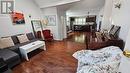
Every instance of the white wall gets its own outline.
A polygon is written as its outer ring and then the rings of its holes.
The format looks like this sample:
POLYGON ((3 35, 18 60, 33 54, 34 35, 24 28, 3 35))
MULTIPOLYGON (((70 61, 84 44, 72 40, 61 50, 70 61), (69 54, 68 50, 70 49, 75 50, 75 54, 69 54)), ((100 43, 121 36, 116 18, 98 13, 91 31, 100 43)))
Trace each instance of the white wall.
POLYGON ((67 32, 66 28, 67 24, 66 15, 66 10, 61 9, 65 7, 59 7, 61 6, 57 7, 58 17, 59 21, 59 25, 60 39, 68 38, 67 37, 67 32))
POLYGON ((45 29, 50 29, 53 34, 55 40, 60 40, 60 38, 58 28, 58 20, 57 16, 58 18, 57 12, 57 8, 55 7, 50 7, 42 9, 41 8, 42 12, 42 16, 44 17, 45 16, 52 15, 56 15, 56 25, 54 26, 46 26, 45 29))
MULTIPOLYGON (((130 69, 130 59, 128 58, 127 57, 127 61, 123 61, 122 65, 121 63, 121 68, 119 69, 123 72, 121 73, 129 73, 130 71, 129 67, 130 69)), ((125 49, 125 50, 129 50, 130 52, 130 29, 129 31, 126 42, 125 49)))
POLYGON ((125 49, 126 49, 130 50, 130 29, 129 31, 126 42, 125 49))
POLYGON ((9 14, 3 14, 5 15, 1 14, 0 15, 0 37, 8 36, 17 34, 24 33, 32 32, 31 20, 30 22, 30 20, 33 19, 40 19, 41 17, 40 13, 41 14, 40 10, 36 4, 31 0, 15 0, 15 11, 20 12, 22 12, 24 14, 25 20, 25 24, 21 25, 13 25, 12 22, 11 18, 9 14), (31 19, 29 17, 30 14, 32 17, 31 19))
POLYGON ((102 21, 102 27, 100 28, 104 29, 108 29, 110 26, 110 18, 112 13, 113 1, 111 0, 106 0, 105 3, 103 16, 102 21))
POLYGON ((41 9, 42 11, 42 15, 43 17, 49 15, 56 15, 56 25, 54 26, 46 26, 45 29, 50 29, 54 36, 54 39, 57 40, 63 40, 61 39, 66 38, 67 34, 66 36, 66 18, 65 20, 66 16, 65 11, 59 7, 49 7, 47 8, 41 9))
MULTIPOLYGON (((125 42, 128 34, 128 32, 130 28, 130 19, 129 21, 130 17, 129 19, 130 15, 129 12, 130 14, 130 0, 122 0, 121 3, 122 5, 120 9, 118 9, 113 6, 112 13, 112 17, 111 15, 112 21, 111 23, 115 24, 113 25, 117 25, 121 26, 121 29, 119 37, 123 39, 125 42)), ((113 5, 114 5, 114 4, 113 3, 113 5)))
POLYGON ((130 13, 130 7, 129 9, 130 5, 130 0, 126 0, 122 2, 122 8, 119 10, 117 10, 119 13, 113 17, 115 17, 118 16, 118 18, 120 22, 121 23, 117 22, 116 18, 112 20, 115 22, 113 23, 116 23, 120 25, 121 25, 122 29, 121 30, 120 37, 124 39, 126 42, 125 49, 129 49, 130 51, 130 22, 129 18, 130 16, 129 11, 130 13), (119 16, 120 14, 122 16, 119 16), (120 11, 120 10, 121 10, 122 11, 120 11))
POLYGON ((96 19, 97 25, 97 30, 99 30, 99 24, 101 20, 102 22, 103 16, 102 18, 104 11, 104 7, 102 7, 97 16, 97 21, 96 19))

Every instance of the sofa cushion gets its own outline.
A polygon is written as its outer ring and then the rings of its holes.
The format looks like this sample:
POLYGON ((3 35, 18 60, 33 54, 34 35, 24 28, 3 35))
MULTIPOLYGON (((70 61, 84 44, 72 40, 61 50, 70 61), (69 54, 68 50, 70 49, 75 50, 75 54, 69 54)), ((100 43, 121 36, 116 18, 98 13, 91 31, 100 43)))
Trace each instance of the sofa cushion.
POLYGON ((13 56, 14 56, 18 55, 14 52, 6 49, 2 49, 1 51, 0 49, 0 55, 5 61, 12 57, 13 56))
POLYGON ((15 46, 14 45, 13 41, 11 37, 4 37, 6 38, 1 38, 0 41, 0 48, 6 48, 11 46, 15 46))
POLYGON ((27 36, 24 34, 25 35, 21 35, 17 36, 20 43, 28 42, 29 41, 27 36))
POLYGON ((31 40, 35 39, 34 35, 32 33, 28 33, 26 34, 29 40, 31 40))
POLYGON ((12 36, 11 37, 13 41, 15 45, 16 44, 20 43, 16 35, 12 36))
POLYGON ((37 41, 39 39, 32 39, 34 40, 30 40, 30 41, 18 44, 17 43, 17 47, 23 46, 29 44, 29 43, 37 41))
POLYGON ((17 53, 20 53, 19 48, 19 46, 18 45, 14 45, 16 46, 12 46, 4 49, 9 49, 17 53))

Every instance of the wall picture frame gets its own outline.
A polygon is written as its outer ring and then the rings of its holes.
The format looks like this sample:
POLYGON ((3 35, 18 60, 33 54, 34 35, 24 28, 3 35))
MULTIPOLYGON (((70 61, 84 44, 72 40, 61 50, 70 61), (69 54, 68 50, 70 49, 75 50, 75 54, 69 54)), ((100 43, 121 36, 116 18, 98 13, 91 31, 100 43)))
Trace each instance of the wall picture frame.
POLYGON ((34 35, 36 36, 36 34, 38 31, 42 31, 43 29, 41 20, 31 20, 32 27, 34 35))
POLYGON ((44 23, 45 25, 50 26, 56 26, 56 15, 46 15, 48 16, 44 16, 43 20, 47 22, 48 23, 44 23))
POLYGON ((13 24, 14 25, 18 25, 25 24, 25 20, 24 15, 22 12, 12 12, 11 15, 12 20, 13 24))

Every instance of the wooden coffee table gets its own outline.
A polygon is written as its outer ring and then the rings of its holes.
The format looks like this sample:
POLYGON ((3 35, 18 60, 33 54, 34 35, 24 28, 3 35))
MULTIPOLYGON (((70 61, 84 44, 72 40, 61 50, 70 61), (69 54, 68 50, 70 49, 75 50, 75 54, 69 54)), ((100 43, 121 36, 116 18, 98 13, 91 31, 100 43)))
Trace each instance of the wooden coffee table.
POLYGON ((45 43, 44 41, 36 41, 31 43, 30 43, 26 45, 20 47, 20 51, 22 55, 22 57, 24 57, 28 62, 29 60, 28 55, 27 54, 32 51, 42 47, 45 47, 42 49, 46 50, 45 43))

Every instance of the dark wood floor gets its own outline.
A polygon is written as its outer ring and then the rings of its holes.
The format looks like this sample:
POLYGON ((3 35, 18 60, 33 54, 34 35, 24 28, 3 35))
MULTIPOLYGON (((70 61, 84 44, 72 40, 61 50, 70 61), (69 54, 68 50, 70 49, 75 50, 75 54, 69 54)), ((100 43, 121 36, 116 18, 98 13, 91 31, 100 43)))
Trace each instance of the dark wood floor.
POLYGON ((14 68, 13 69, 13 73, 76 73, 77 64, 77 60, 74 58, 72 56, 73 53, 79 50, 85 49, 86 48, 85 41, 85 33, 77 32, 75 33, 73 33, 69 34, 68 38, 62 41, 56 41, 50 42, 46 42, 47 51, 42 51, 35 55, 31 57, 29 62, 25 61, 24 61, 19 65, 14 68))

